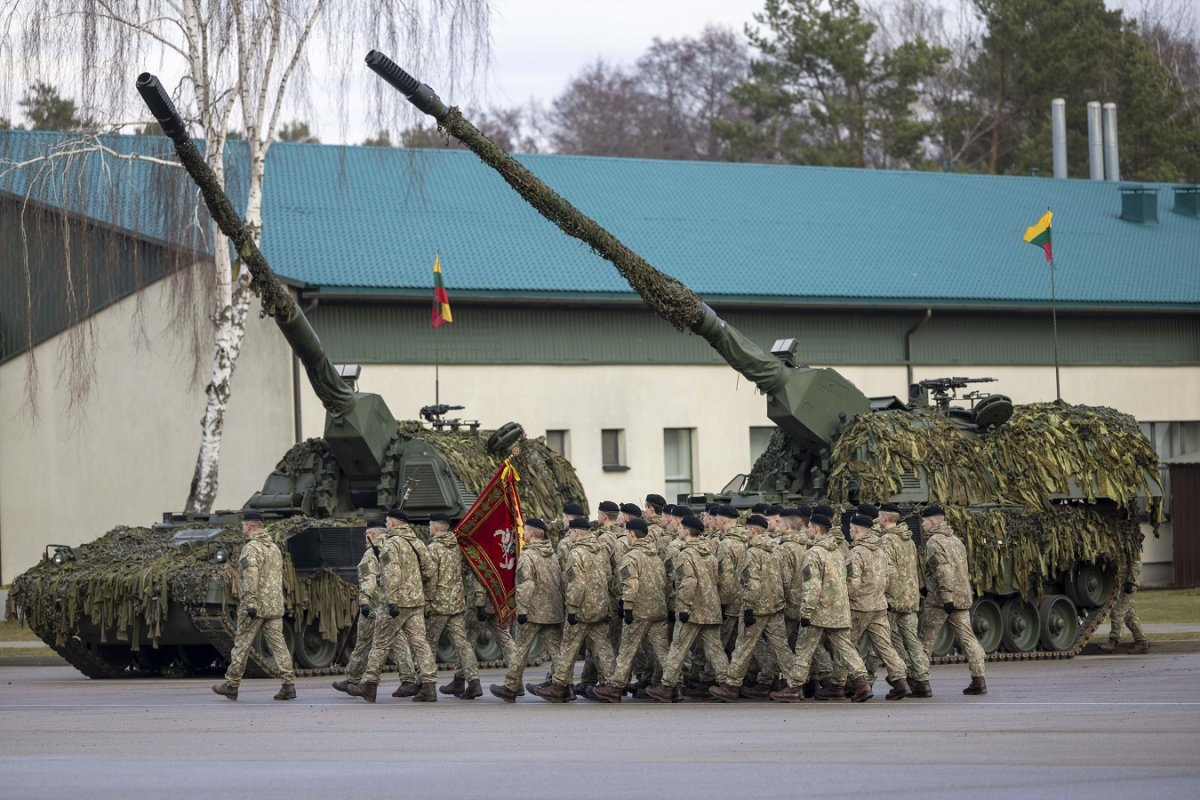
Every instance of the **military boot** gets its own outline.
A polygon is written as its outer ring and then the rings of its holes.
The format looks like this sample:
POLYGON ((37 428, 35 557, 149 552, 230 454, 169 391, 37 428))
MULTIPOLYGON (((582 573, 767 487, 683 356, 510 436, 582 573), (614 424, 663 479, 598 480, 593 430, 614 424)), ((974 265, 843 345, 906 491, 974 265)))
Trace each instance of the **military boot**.
POLYGON ((332 682, 332 688, 340 692, 348 693, 348 686, 353 682, 346 679, 332 682))
POLYGON ((1148 652, 1150 648, 1149 642, 1145 639, 1135 641, 1133 646, 1130 651, 1130 654, 1144 654, 1148 652))
POLYGON ((739 688, 721 685, 717 684, 710 687, 708 692, 711 697, 723 702, 736 702, 740 699, 741 693, 739 688))
POLYGON ((399 698, 413 697, 419 691, 420 687, 416 682, 407 681, 401 683, 396 690, 393 691, 392 696, 399 698))
POLYGON ((355 697, 360 697, 368 702, 372 703, 376 702, 378 683, 352 683, 347 686, 346 693, 355 697))
POLYGON ((505 684, 492 684, 489 688, 491 694, 496 697, 507 703, 515 703, 518 696, 516 692, 510 689, 505 684))
POLYGON ((466 683, 464 677, 459 676, 455 676, 451 682, 440 687, 438 691, 443 694, 458 696, 464 691, 466 683))
POLYGON ((297 696, 294 684, 283 684, 278 692, 273 697, 274 700, 281 701, 296 699, 297 696))
POLYGON ((593 690, 594 697, 597 701, 607 703, 621 703, 625 691, 606 685, 597 685, 593 690))
POLYGON ((909 695, 910 691, 909 685, 906 679, 902 678, 894 681, 888 681, 892 688, 884 698, 888 700, 899 700, 909 695))
POLYGON ((1099 648, 1102 652, 1108 653, 1112 653, 1116 652, 1119 646, 1119 641, 1111 638, 1105 643, 1100 645, 1099 648))
POLYGON ((212 685, 212 690, 217 694, 221 695, 232 701, 236 701, 238 698, 239 687, 227 681, 212 685))
POLYGON ((711 682, 705 681, 699 681, 688 685, 683 690, 683 695, 688 698, 699 699, 710 699, 709 689, 715 685, 711 682))
POLYGON ((740 693, 741 697, 748 699, 764 699, 769 697, 771 691, 784 687, 775 687, 774 684, 765 684, 760 682, 750 686, 745 686, 741 688, 740 693))
POLYGON ((803 686, 803 694, 805 698, 814 698, 819 687, 819 682, 815 679, 809 679, 803 686))
POLYGON ((466 685, 463 691, 455 696, 465 700, 472 700, 481 697, 483 693, 479 679, 471 679, 466 685))
POLYGON ((864 677, 854 678, 850 683, 850 687, 853 692, 850 698, 853 702, 864 702, 873 698, 873 692, 871 686, 864 677))
POLYGON ((574 699, 576 695, 572 687, 565 684, 555 684, 553 683, 548 686, 536 688, 533 692, 538 696, 553 703, 564 703, 569 702, 574 699))
POLYGON ((846 699, 846 688, 844 684, 836 684, 831 681, 827 682, 823 681, 817 690, 814 698, 819 701, 842 701, 846 699))
POLYGON ((804 700, 804 694, 802 688, 790 686, 771 692, 769 696, 771 700, 779 702, 789 703, 800 702, 804 700))
POLYGON ((917 680, 915 679, 911 681, 909 696, 915 698, 932 698, 932 693, 929 680, 917 680))
POLYGON ((435 682, 429 681, 422 684, 418 692, 411 698, 415 702, 437 702, 437 690, 435 682))
POLYGON ((969 686, 963 690, 963 695, 983 695, 987 694, 987 688, 984 676, 973 676, 969 686))
POLYGON ((539 690, 547 688, 551 685, 551 681, 544 681, 543 683, 537 684, 530 682, 525 683, 525 689, 530 693, 539 696, 539 690))
POLYGON ((647 688, 646 692, 649 697, 659 702, 666 703, 677 702, 676 695, 679 688, 660 684, 647 688))

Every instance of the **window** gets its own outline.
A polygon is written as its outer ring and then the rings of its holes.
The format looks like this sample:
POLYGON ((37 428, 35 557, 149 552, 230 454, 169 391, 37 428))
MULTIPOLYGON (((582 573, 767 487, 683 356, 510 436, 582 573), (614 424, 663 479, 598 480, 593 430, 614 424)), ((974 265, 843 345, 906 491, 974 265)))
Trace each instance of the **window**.
MULTIPOLYGON (((1151 442, 1160 460, 1200 450, 1200 422, 1192 422, 1144 422, 1139 424, 1141 431, 1151 442)), ((1164 512, 1169 516, 1171 512, 1169 476, 1169 467, 1160 464, 1160 480, 1162 485, 1164 502, 1164 512)))
POLYGON ((569 459, 569 430, 547 430, 545 437, 547 446, 552 450, 565 458, 569 459))
POLYGON ((630 469, 625 464, 625 438, 623 429, 603 429, 601 433, 602 443, 602 463, 604 471, 622 471, 630 469))
POLYGON ((665 496, 669 502, 681 495, 688 495, 692 494, 694 481, 693 448, 694 428, 665 428, 664 434, 665 496))
POLYGON ((773 426, 753 426, 749 428, 750 460, 751 467, 767 449, 769 443, 777 428, 773 426))

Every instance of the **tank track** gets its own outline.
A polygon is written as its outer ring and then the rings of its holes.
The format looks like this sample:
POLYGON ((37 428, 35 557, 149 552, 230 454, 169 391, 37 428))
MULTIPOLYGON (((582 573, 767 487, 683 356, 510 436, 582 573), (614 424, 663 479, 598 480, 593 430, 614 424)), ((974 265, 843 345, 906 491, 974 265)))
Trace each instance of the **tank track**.
MULTIPOLYGON (((1079 634, 1071 648, 1064 650, 1035 650, 1027 652, 996 652, 987 654, 985 659, 989 662, 1064 659, 1070 659, 1079 654, 1119 599, 1119 593, 1115 588, 1104 605, 1093 608, 1085 618, 1079 634)), ((967 662, 966 655, 958 653, 930 658, 930 664, 958 664, 967 662)))
POLYGON ((47 645, 88 678, 97 679, 114 679, 136 677, 141 674, 133 665, 132 656, 121 664, 115 664, 90 649, 76 636, 68 637, 63 645, 56 644, 53 632, 40 636, 47 645))

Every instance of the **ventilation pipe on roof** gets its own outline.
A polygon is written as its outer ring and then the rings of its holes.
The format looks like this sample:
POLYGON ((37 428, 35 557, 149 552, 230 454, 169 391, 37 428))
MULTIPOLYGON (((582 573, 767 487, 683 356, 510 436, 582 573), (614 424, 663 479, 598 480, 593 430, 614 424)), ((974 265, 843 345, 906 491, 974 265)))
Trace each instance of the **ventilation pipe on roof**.
POLYGON ((1104 159, 1102 125, 1102 114, 1101 103, 1097 101, 1087 102, 1087 120, 1089 159, 1089 179, 1099 181, 1104 179, 1104 159))
POLYGON ((1057 179, 1067 179, 1066 129, 1065 108, 1065 100, 1061 98, 1056 98, 1051 101, 1052 123, 1053 177, 1057 179))
POLYGON ((1104 170, 1104 176, 1107 181, 1120 181, 1117 123, 1117 109, 1116 104, 1110 102, 1103 105, 1104 170))
POLYGON ((1174 212, 1181 215, 1200 219, 1200 185, 1186 185, 1174 187, 1174 212))

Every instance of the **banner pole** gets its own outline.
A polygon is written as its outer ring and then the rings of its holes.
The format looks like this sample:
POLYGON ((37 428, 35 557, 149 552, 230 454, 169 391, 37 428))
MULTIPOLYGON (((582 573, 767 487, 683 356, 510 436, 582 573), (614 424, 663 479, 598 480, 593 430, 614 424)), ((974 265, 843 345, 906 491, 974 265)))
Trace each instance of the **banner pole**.
POLYGON ((1056 280, 1055 276, 1056 270, 1053 256, 1050 260, 1051 272, 1051 292, 1052 320, 1054 344, 1054 359, 1056 390, 1056 398, 1059 403, 1062 399, 1061 394, 1059 352, 1057 329, 1056 306, 1056 280))

